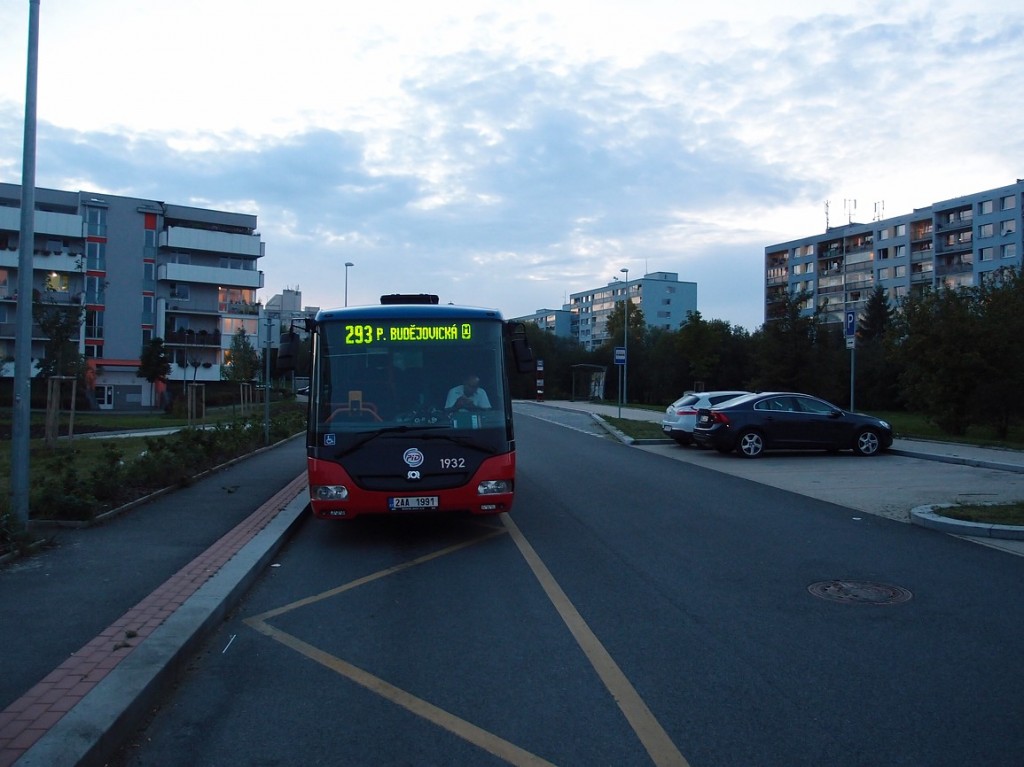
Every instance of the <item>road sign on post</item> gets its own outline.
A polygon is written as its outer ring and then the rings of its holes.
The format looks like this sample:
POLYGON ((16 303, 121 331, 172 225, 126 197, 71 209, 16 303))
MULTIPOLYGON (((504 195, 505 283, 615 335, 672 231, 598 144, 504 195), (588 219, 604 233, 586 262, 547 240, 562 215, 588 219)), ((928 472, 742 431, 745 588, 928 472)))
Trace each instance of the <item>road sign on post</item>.
POLYGON ((856 325, 857 321, 856 312, 852 310, 846 310, 844 320, 844 325, 846 341, 846 348, 850 350, 851 354, 850 375, 850 401, 849 405, 851 412, 855 407, 855 359, 856 337, 856 325))
POLYGON ((845 311, 845 320, 844 324, 845 328, 845 338, 852 338, 856 336, 856 312, 852 310, 845 311))
POLYGON ((619 365, 624 365, 626 362, 626 347, 615 347, 614 352, 614 364, 619 365))

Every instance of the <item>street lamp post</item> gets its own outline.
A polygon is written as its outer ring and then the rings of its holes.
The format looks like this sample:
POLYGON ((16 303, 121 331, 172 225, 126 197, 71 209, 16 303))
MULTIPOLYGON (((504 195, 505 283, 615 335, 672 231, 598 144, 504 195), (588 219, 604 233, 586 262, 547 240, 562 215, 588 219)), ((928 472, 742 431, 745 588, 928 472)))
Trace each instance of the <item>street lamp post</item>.
POLYGON ((621 268, 619 271, 625 274, 625 283, 624 324, 624 347, 623 374, 622 397, 623 404, 628 406, 628 399, 627 395, 628 389, 628 314, 630 298, 629 293, 629 287, 628 268, 621 268))
POLYGON ((348 272, 349 268, 355 265, 351 262, 345 262, 345 285, 344 302, 344 306, 348 307, 348 272))

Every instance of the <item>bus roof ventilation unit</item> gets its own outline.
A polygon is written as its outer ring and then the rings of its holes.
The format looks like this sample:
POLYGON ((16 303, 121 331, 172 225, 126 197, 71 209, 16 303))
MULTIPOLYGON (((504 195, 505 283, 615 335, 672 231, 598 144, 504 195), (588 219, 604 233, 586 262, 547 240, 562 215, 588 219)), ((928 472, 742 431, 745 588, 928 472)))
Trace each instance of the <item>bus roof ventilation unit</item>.
POLYGON ((431 294, 389 294, 380 296, 380 303, 383 305, 408 304, 433 304, 435 305, 439 303, 439 296, 431 294))

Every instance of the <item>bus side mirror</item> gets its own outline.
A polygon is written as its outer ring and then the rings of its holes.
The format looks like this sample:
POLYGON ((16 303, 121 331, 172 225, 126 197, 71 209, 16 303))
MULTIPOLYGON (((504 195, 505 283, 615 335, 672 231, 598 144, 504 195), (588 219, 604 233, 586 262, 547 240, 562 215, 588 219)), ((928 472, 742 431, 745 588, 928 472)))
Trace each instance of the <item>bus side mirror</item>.
POLYGON ((531 348, 526 338, 513 339, 512 344, 513 355, 518 373, 530 373, 535 371, 536 367, 536 362, 531 348))
POLYGON ((507 323, 504 329, 510 341, 510 345, 517 372, 521 374, 534 372, 536 368, 536 361, 526 333, 525 325, 521 323, 507 323))

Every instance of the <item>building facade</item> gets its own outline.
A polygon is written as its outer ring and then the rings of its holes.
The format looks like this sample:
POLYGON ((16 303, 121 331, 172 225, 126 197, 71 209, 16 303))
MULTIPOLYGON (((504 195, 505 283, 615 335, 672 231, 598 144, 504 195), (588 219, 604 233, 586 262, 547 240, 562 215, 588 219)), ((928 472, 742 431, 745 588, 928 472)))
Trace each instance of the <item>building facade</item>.
MULTIPOLYGON (((256 266, 265 253, 255 216, 96 193, 36 189, 35 196, 33 258, 33 294, 45 302, 83 305, 85 314, 78 347, 89 363, 89 392, 98 408, 132 409, 151 406, 159 391, 137 376, 141 350, 152 338, 162 338, 172 363, 171 379, 192 382, 221 380, 221 366, 230 363, 231 339, 240 327, 253 345, 259 349, 260 309, 255 293, 263 286, 264 275, 256 266)), ((2 376, 13 376, 19 254, 21 186, 0 183, 0 357, 4 360, 2 376)), ((32 360, 42 357, 46 337, 33 325, 32 360)))
POLYGON ((542 309, 529 316, 515 318, 519 321, 531 322, 556 335, 574 338, 588 350, 596 349, 608 340, 607 319, 618 302, 628 299, 642 309, 647 327, 677 330, 697 308, 697 283, 680 281, 676 272, 653 272, 632 280, 615 278, 604 286, 571 294, 568 302, 559 310, 542 309))
POLYGON ((827 232, 769 246, 765 249, 765 319, 772 317, 772 307, 786 294, 806 293, 808 297, 801 307, 807 315, 819 308, 826 322, 842 322, 846 312, 853 311, 859 317, 872 290, 881 285, 891 304, 914 292, 946 286, 953 287, 981 285, 987 275, 1003 267, 1020 269, 1022 254, 1024 180, 1018 179, 1016 183, 932 204, 910 213, 865 224, 854 223, 828 228, 827 232))

